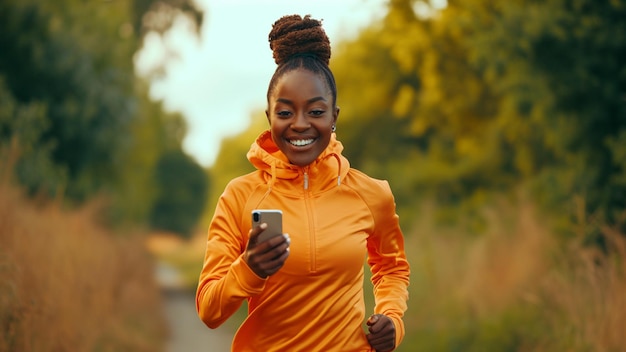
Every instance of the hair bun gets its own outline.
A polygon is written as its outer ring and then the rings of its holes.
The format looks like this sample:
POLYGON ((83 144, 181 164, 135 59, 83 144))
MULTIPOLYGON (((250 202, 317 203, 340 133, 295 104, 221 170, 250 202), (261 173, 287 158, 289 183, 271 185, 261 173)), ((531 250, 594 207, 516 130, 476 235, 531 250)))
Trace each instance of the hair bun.
POLYGON ((314 57, 328 65, 331 55, 330 42, 322 26, 321 21, 313 19, 308 14, 303 18, 298 15, 288 15, 279 19, 273 24, 272 29, 269 34, 269 39, 270 47, 273 52, 273 58, 277 65, 281 65, 294 56, 310 56, 314 57))

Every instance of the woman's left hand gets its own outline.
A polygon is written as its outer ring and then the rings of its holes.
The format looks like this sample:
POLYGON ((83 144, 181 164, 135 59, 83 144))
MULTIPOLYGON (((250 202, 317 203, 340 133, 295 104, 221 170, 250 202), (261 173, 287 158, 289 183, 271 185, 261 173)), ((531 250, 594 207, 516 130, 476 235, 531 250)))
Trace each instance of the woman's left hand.
POLYGON ((369 343, 377 352, 392 351, 395 347, 395 326, 390 318, 381 314, 375 314, 370 316, 367 322, 369 333, 367 337, 369 343))

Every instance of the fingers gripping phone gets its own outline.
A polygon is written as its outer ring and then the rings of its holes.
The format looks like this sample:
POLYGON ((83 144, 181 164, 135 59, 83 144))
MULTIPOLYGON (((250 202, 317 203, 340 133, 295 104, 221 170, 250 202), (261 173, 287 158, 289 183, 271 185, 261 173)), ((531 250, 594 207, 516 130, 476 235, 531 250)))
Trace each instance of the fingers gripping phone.
POLYGON ((258 226, 262 223, 267 223, 267 228, 263 232, 259 234, 258 239, 259 243, 264 241, 272 237, 284 234, 283 233, 282 226, 282 211, 274 209, 256 209, 252 211, 252 226, 254 227, 258 226))

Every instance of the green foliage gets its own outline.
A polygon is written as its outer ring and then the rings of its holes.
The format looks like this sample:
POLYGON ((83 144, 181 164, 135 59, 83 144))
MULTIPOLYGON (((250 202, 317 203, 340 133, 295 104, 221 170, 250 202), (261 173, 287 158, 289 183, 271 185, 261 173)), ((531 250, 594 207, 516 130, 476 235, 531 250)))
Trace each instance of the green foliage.
MULTIPOLYGON (((124 23, 124 17, 112 15, 120 8, 118 4, 62 2, 40 4, 32 1, 3 1, 1 12, 0 46, 4 49, 0 61, 0 73, 19 110, 24 106, 41 106, 45 119, 35 137, 21 143, 33 143, 22 148, 42 146, 46 151, 39 153, 40 159, 49 157, 49 161, 25 158, 16 166, 20 179, 32 191, 40 191, 47 173, 59 173, 67 177, 67 184, 59 184, 69 197, 81 200, 111 180, 118 177, 114 164, 126 141, 126 136, 118 132, 126 128, 135 111, 132 97, 133 81, 131 60, 133 45, 132 38, 121 36, 118 30, 124 23), (49 164, 54 170, 40 169, 49 164), (91 21, 84 21, 87 14, 91 21)), ((5 128, 5 137, 11 137, 12 129, 5 128)), ((53 193, 56 189, 43 189, 53 193)))
POLYGON ((170 231, 186 237, 190 237, 205 207, 208 185, 207 176, 202 168, 193 160, 180 150, 172 150, 163 154, 157 162, 155 173, 157 188, 159 192, 150 215, 150 224, 154 229, 170 231))
POLYGON ((20 155, 17 171, 23 184, 30 185, 38 184, 44 188, 53 190, 60 184, 65 184, 66 176, 62 170, 51 163, 50 154, 52 147, 50 143, 41 145, 37 143, 48 124, 45 105, 38 102, 33 102, 26 104, 19 104, 4 83, 4 79, 0 75, 0 137, 0 150, 12 150, 20 155))
MULTIPOLYGON (((502 321, 483 321, 469 320, 461 318, 458 319, 455 326, 448 326, 443 330, 434 323, 428 324, 416 334, 408 335, 401 346, 400 351, 504 351, 514 351, 519 344, 519 338, 515 336, 525 330, 532 328, 532 325, 519 325, 523 320, 518 318, 512 321, 506 321, 507 317, 501 317, 502 321)), ((533 320, 529 321, 526 319, 525 323, 528 324, 535 322, 533 320)))
POLYGON ((185 129, 181 116, 165 113, 160 103, 149 101, 147 86, 134 75, 133 56, 140 47, 143 34, 149 31, 165 32, 171 26, 174 16, 182 13, 192 18, 198 26, 203 18, 190 1, 155 1, 136 0, 128 2, 65 0, 51 2, 7 0, 0 2, 0 108, 0 149, 17 150, 18 156, 15 168, 16 180, 33 195, 56 196, 76 205, 104 193, 111 202, 107 218, 115 223, 146 221, 156 196, 152 174, 157 160, 164 151, 179 148, 185 129))
POLYGON ((108 215, 111 223, 141 223, 148 219, 159 189, 154 175, 157 162, 166 151, 180 148, 186 127, 182 116, 174 114, 165 113, 161 103, 153 102, 148 99, 146 92, 139 96, 140 108, 130 127, 130 133, 132 137, 127 152, 120 156, 119 163, 123 176, 121 182, 110 186, 113 206, 110 210, 108 215))
POLYGON ((626 189, 623 183, 624 167, 623 146, 626 127, 626 103, 624 99, 626 44, 626 5, 623 1, 597 2, 590 0, 571 2, 555 0, 537 2, 521 0, 499 3, 483 0, 450 2, 446 8, 425 17, 415 10, 425 2, 406 0, 389 2, 387 17, 362 32, 359 37, 340 46, 332 64, 338 82, 340 113, 338 133, 354 166, 374 176, 391 180, 400 209, 409 208, 426 197, 434 197, 442 205, 466 210, 484 205, 490 192, 513 190, 520 184, 530 185, 545 207, 560 210, 576 195, 584 199, 587 212, 612 223, 626 204, 626 189))
POLYGON ((470 314, 459 314, 464 311, 462 307, 451 308, 449 312, 443 312, 444 319, 437 319, 423 322, 422 327, 418 332, 406 336, 404 341, 399 351, 444 351, 448 352, 457 351, 515 351, 520 350, 520 346, 541 346, 541 340, 547 326, 537 308, 531 305, 521 305, 511 307, 506 311, 486 317, 477 317, 470 314), (445 321, 445 327, 440 325, 445 321))
POLYGON ((615 175, 623 172, 613 156, 614 151, 607 142, 616 138, 626 127, 626 104, 623 97, 626 78, 624 59, 626 52, 626 25, 622 19, 626 13, 626 4, 620 1, 610 2, 577 1, 572 3, 557 0, 545 2, 515 1, 487 13, 497 20, 493 24, 477 27, 483 32, 470 43, 482 42, 485 47, 498 48, 495 55, 484 50, 473 54, 476 65, 490 72, 487 81, 502 98, 498 117, 510 145, 516 150, 517 168, 525 176, 553 177, 560 181, 556 188, 539 184, 540 192, 552 192, 558 197, 576 194, 585 198, 588 212, 594 212, 610 221, 614 221, 613 213, 625 207, 626 188, 610 181, 615 175), (511 67, 502 66, 507 60, 511 67))

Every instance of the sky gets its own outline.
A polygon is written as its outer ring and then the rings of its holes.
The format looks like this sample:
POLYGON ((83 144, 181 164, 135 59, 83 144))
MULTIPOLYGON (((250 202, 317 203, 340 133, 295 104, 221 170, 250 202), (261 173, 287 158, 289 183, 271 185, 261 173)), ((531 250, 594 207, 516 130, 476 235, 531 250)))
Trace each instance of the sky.
POLYGON ((147 36, 143 48, 135 56, 135 65, 140 76, 149 77, 156 67, 165 68, 159 76, 151 78, 150 95, 155 100, 162 100, 166 111, 180 112, 186 121, 188 130, 183 142, 183 149, 205 167, 211 167, 218 153, 221 139, 237 134, 247 129, 252 111, 265 110, 267 85, 276 67, 267 38, 272 25, 277 19, 285 15, 298 14, 302 16, 309 14, 316 19, 321 19, 332 46, 341 40, 355 36, 359 29, 382 16, 385 0, 195 0, 204 11, 204 22, 199 36, 195 35, 189 21, 182 17, 176 20, 172 29, 162 37, 154 33, 147 36))

